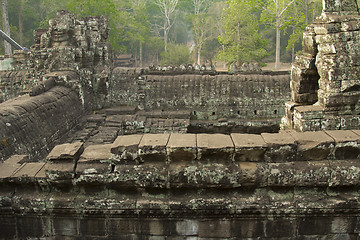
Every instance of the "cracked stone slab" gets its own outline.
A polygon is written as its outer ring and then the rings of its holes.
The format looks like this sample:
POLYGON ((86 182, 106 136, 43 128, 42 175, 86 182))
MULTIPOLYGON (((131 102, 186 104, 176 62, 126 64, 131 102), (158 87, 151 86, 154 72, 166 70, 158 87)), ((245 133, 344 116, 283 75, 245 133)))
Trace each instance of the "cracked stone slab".
POLYGON ((12 177, 16 178, 27 177, 31 177, 29 178, 35 177, 40 170, 44 167, 45 163, 43 162, 39 163, 27 163, 23 164, 21 168, 17 171, 14 173, 12 177))
POLYGON ((174 133, 170 135, 169 141, 167 145, 167 152, 169 159, 170 162, 179 161, 192 161, 196 159, 197 146, 196 143, 196 135, 194 134, 176 134, 174 133))
POLYGON ((84 146, 82 142, 75 142, 73 143, 67 143, 55 146, 51 152, 49 154, 46 159, 53 162, 58 161, 62 162, 65 161, 77 161, 79 158, 84 149, 84 146))
POLYGON ((312 161, 321 160, 325 160, 331 157, 332 150, 335 144, 334 140, 328 135, 324 132, 296 132, 292 131, 294 132, 290 132, 291 135, 295 140, 297 144, 297 153, 296 160, 301 161, 314 160, 312 161))
POLYGON ((136 163, 139 159, 139 144, 143 137, 143 135, 123 135, 125 136, 120 136, 116 139, 112 145, 111 150, 111 159, 116 161, 120 163, 136 163))
POLYGON ((145 134, 142 139, 139 145, 139 150, 140 158, 142 162, 164 162, 164 164, 167 160, 167 156, 166 147, 167 146, 170 135, 171 134, 145 134))
POLYGON ((83 153, 81 155, 79 161, 78 159, 78 164, 81 163, 97 162, 104 161, 111 159, 111 149, 113 146, 113 144, 100 144, 98 145, 90 145, 85 148, 83 153))
POLYGON ((197 134, 197 146, 198 148, 197 159, 203 161, 207 161, 224 162, 232 161, 234 153, 234 143, 229 135, 219 134, 197 134))
POLYGON ((9 178, 22 166, 20 164, 4 163, 0 163, 0 179, 4 179, 9 178))
POLYGON ((287 132, 282 132, 278 133, 262 133, 261 135, 263 138, 268 147, 268 148, 265 154, 265 161, 270 162, 283 162, 294 161, 295 159, 297 145, 296 147, 295 139, 287 132))
POLYGON ((29 160, 29 156, 27 155, 14 155, 12 156, 6 160, 5 159, 4 163, 11 164, 17 164, 21 165, 23 163, 27 162, 29 160))
POLYGON ((335 146, 334 155, 335 159, 341 160, 348 159, 355 159, 359 157, 360 153, 360 136, 355 133, 354 131, 350 130, 330 130, 325 132, 335 140, 335 146))
POLYGON ((231 137, 234 143, 235 149, 234 161, 247 162, 261 162, 265 160, 265 153, 267 145, 264 140, 260 135, 250 134, 246 134, 232 133, 231 137))

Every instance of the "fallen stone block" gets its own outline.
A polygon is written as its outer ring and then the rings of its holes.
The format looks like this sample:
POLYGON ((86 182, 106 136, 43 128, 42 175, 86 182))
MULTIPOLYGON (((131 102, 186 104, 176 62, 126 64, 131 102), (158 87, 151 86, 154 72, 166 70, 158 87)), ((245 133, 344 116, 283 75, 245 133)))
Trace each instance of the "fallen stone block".
POLYGON ((263 139, 260 135, 250 134, 242 134, 234 133, 230 134, 235 146, 235 152, 234 159, 235 161, 246 162, 260 162, 264 161, 265 157, 265 153, 267 145, 263 139))
POLYGON ((134 164, 139 162, 139 146, 140 142, 143 137, 143 135, 126 135, 124 136, 120 136, 116 139, 112 145, 111 150, 111 159, 117 162, 122 163, 127 163, 134 164))
POLYGON ((265 161, 268 162, 290 162, 295 160, 297 146, 296 146, 294 138, 287 132, 280 132, 282 133, 277 133, 273 134, 269 133, 262 133, 261 135, 263 138, 268 147, 266 152, 265 155, 265 161))
POLYGON ((60 145, 55 146, 53 149, 46 158, 48 161, 55 162, 60 161, 58 162, 71 161, 77 161, 79 158, 84 149, 83 143, 81 142, 76 142, 72 143, 68 143, 60 145))
POLYGON ((165 163, 167 160, 167 155, 166 148, 170 135, 171 134, 145 134, 141 140, 140 144, 139 145, 139 150, 140 158, 142 162, 161 162, 165 163))
POLYGON ((351 159, 356 159, 359 157, 360 153, 360 136, 355 133, 354 131, 348 130, 330 130, 325 132, 335 140, 334 157, 334 158, 338 160, 351 159))
POLYGON ((169 159, 170 162, 181 161, 192 161, 196 159, 196 150, 197 152, 196 143, 196 135, 194 134, 171 134, 167 146, 167 152, 169 159))
POLYGON ((198 149, 197 158, 199 161, 220 162, 228 162, 233 160, 234 152, 234 144, 229 135, 219 134, 197 134, 197 145, 198 149))
POLYGON ((293 131, 289 133, 295 140, 297 145, 296 160, 299 161, 310 161, 323 160, 330 159, 335 143, 333 139, 328 135, 324 132, 297 132, 293 131))

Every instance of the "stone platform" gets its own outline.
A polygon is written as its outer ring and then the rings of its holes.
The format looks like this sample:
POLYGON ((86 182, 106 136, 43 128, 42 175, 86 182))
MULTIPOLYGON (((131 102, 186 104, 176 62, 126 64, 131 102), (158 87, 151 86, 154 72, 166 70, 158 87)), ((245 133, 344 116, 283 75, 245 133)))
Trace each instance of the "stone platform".
POLYGON ((120 136, 112 143, 85 146, 81 141, 57 145, 43 162, 27 162, 26 156, 16 155, 0 164, 0 183, 1 187, 0 208, 0 217, 3 221, 0 238, 16 238, 29 237, 50 239, 57 238, 80 239, 84 236, 88 239, 243 239, 247 238, 294 239, 357 239, 360 228, 358 224, 360 209, 359 201, 360 167, 360 131, 292 132, 264 133, 260 135, 244 134, 144 134, 120 136), (31 220, 36 222, 34 229, 29 227, 31 220))

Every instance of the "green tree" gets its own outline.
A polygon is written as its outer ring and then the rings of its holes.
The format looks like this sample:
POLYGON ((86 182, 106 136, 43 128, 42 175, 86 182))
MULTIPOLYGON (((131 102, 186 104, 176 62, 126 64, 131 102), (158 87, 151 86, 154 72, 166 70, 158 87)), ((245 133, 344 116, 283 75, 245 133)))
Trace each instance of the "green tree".
POLYGON ((259 62, 267 55, 266 47, 267 41, 263 39, 259 32, 258 21, 253 13, 254 9, 254 5, 251 1, 245 0, 233 0, 228 2, 229 7, 223 12, 222 18, 224 33, 219 38, 220 44, 224 45, 224 49, 219 54, 219 59, 224 61, 229 65, 236 62, 239 65, 244 62, 250 62, 254 61, 259 62))
POLYGON ((263 10, 261 16, 261 21, 267 25, 268 25, 276 30, 276 38, 275 61, 275 69, 279 69, 281 65, 280 57, 281 49, 281 30, 287 27, 285 23, 288 19, 289 15, 287 14, 287 10, 291 7, 295 0, 282 0, 284 1, 276 0, 259 0, 259 4, 263 10))
POLYGON ((161 53, 161 64, 164 65, 173 65, 178 66, 182 64, 189 64, 191 61, 191 55, 189 50, 187 46, 181 44, 169 43, 168 46, 168 51, 165 51, 161 53))

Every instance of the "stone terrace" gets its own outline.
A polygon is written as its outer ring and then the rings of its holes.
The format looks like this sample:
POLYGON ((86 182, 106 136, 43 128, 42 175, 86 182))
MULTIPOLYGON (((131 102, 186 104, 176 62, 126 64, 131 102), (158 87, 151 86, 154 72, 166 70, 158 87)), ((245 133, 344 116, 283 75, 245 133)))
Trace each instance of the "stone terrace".
POLYGON ((112 143, 83 146, 82 141, 57 145, 50 153, 44 162, 27 162, 27 155, 16 155, 0 164, 1 210, 6 229, 0 236, 10 238, 15 236, 26 237, 61 236, 74 238, 84 236, 93 238, 108 237, 132 240, 135 235, 141 239, 178 239, 174 237, 197 237, 201 239, 232 239, 261 237, 289 239, 309 237, 321 238, 327 236, 355 239, 359 231, 358 220, 360 211, 358 187, 360 183, 360 131, 343 130, 343 131, 310 132, 302 133, 297 132, 265 133, 260 135, 244 134, 144 134, 120 136, 112 143), (36 220, 36 228, 30 228, 29 223, 40 216, 42 221, 36 220), (17 217, 12 220, 13 212, 17 217))

